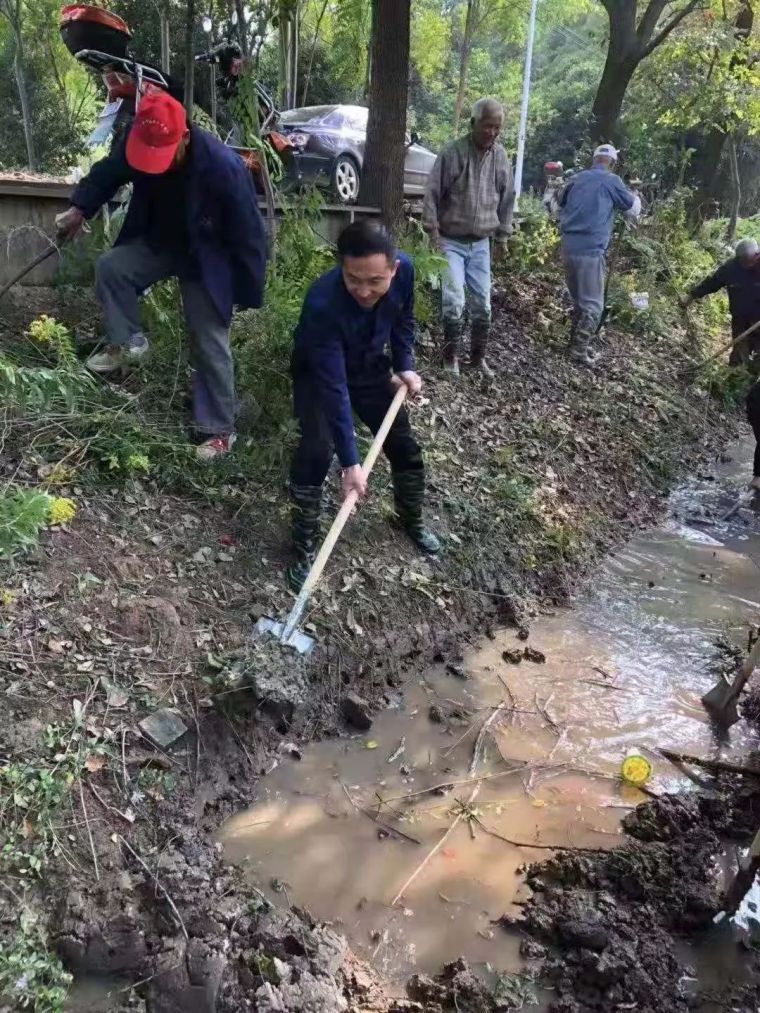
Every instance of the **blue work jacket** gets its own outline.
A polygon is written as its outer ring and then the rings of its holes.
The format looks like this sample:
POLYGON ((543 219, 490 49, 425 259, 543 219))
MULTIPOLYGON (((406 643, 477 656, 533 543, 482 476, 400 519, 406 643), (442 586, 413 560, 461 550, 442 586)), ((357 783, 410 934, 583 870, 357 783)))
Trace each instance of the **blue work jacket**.
MULTIPOLYGON (((268 244, 252 177, 239 155, 212 135, 197 127, 192 127, 187 165, 186 225, 189 242, 188 255, 225 324, 229 325, 235 305, 245 309, 262 306, 268 244)), ((133 183, 133 191, 126 217, 116 242, 117 246, 148 235, 151 191, 157 177, 136 171, 128 165, 123 144, 93 166, 75 189, 70 202, 90 218, 127 183, 133 183)))
POLYGON ((294 337, 292 368, 294 375, 309 373, 333 436, 337 455, 342 466, 348 467, 360 462, 354 431, 350 388, 387 382, 391 370, 401 372, 415 369, 413 349, 415 335, 414 308, 414 267, 406 254, 398 253, 399 266, 388 293, 370 310, 363 309, 345 288, 341 266, 334 268, 315 281, 307 293, 294 337))

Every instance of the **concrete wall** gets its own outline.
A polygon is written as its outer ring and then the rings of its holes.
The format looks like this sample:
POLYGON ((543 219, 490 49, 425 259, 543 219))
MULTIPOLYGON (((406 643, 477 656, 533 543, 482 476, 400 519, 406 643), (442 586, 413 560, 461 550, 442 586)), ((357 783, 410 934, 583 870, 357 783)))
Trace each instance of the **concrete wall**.
MULTIPOLYGON (((0 284, 5 284, 27 264, 51 245, 48 238, 54 235, 54 217, 67 208, 71 188, 68 184, 56 183, 32 183, 0 180, 0 284)), ((23 284, 36 285, 47 285, 53 282, 57 268, 58 259, 55 254, 34 270, 23 280, 23 284)))

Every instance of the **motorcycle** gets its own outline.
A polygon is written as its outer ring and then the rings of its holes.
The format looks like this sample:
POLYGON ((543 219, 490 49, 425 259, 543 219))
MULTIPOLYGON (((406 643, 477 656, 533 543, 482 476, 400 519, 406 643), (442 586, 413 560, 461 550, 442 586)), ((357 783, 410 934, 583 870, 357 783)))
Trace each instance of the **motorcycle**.
MULTIPOLYGON (((165 72, 137 59, 131 51, 131 32, 126 22, 118 16, 97 6, 77 3, 62 8, 59 29, 63 42, 75 59, 100 76, 106 88, 107 98, 87 143, 92 147, 119 140, 127 133, 136 113, 140 97, 148 86, 160 88, 179 101, 184 102, 184 88, 165 72)), ((224 42, 195 57, 196 62, 219 67, 221 73, 215 77, 216 92, 224 101, 236 96, 240 78, 245 70, 245 61, 239 46, 231 42, 224 42)), ((284 161, 291 146, 288 139, 274 130, 277 114, 273 101, 263 86, 256 82, 256 97, 258 105, 261 138, 278 159, 284 161)), ((236 150, 254 176, 258 191, 265 192, 267 182, 260 153, 254 149, 234 143, 241 138, 238 124, 232 123, 224 142, 236 150)))

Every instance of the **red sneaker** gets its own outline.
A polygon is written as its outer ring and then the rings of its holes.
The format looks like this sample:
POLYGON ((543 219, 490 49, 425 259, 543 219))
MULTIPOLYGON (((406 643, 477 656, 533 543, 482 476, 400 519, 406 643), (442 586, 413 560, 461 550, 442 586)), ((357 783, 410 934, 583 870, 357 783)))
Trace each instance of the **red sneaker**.
POLYGON ((196 455, 199 460, 206 462, 210 462, 230 452, 234 443, 236 438, 235 434, 227 434, 229 435, 214 436, 208 438, 196 448, 196 455))

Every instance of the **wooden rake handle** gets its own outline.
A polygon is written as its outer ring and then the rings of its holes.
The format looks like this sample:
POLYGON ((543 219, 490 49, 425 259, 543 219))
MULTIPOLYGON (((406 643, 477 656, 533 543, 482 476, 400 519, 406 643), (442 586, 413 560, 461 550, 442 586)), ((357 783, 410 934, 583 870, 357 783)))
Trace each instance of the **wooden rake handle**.
MULTIPOLYGON (((299 623, 307 602, 321 576, 342 531, 357 503, 358 494, 352 490, 346 497, 325 538, 286 622, 281 637, 281 643, 287 643, 299 623)), ((390 429, 408 393, 408 388, 404 383, 397 391, 362 465, 363 476, 368 477, 378 457, 390 429)))
POLYGON ((721 347, 719 350, 700 362, 692 366, 686 367, 682 372, 695 372, 703 368, 721 357, 726 351, 730 351, 744 339, 755 332, 760 328, 760 320, 758 320, 738 336, 730 342, 721 347))

